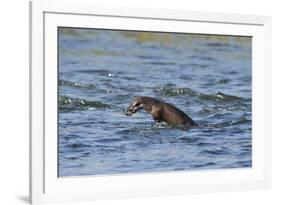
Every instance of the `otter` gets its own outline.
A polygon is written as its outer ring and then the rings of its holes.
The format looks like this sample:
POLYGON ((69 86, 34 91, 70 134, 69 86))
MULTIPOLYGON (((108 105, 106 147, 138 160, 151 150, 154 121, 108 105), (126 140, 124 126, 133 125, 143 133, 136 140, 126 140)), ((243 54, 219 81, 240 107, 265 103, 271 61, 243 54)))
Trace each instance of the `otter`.
POLYGON ((176 125, 183 125, 188 128, 197 127, 197 125, 189 116, 179 109, 173 105, 157 99, 152 97, 142 96, 137 96, 139 97, 135 97, 133 101, 129 106, 127 110, 126 115, 130 116, 132 115, 141 109, 145 110, 152 115, 153 119, 157 122, 161 122, 163 121, 169 123, 167 124, 176 125))

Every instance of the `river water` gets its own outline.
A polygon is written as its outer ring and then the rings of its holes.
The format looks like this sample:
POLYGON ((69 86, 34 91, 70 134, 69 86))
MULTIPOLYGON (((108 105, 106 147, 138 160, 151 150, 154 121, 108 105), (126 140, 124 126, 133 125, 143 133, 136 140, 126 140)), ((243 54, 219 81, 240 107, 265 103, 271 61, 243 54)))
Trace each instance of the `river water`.
POLYGON ((59 50, 59 112, 58 133, 59 151, 58 155, 59 163, 59 176, 70 176, 93 175, 192 170, 202 170, 252 167, 252 149, 251 124, 252 120, 251 101, 251 38, 247 37, 140 32, 85 29, 59 28, 58 36, 59 50), (158 98, 173 104, 185 112, 198 124, 199 128, 188 130, 170 126, 164 123, 155 123, 149 113, 141 111, 130 117, 125 115, 125 110, 135 96, 149 96, 158 98))

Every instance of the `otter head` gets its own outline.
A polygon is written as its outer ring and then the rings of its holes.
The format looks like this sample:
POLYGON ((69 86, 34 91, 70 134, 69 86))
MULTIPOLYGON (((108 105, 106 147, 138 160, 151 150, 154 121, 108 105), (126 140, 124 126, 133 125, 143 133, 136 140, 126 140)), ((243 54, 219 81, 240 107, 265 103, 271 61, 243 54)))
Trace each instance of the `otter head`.
POLYGON ((139 110, 143 108, 144 106, 143 102, 141 97, 136 97, 133 101, 129 106, 127 110, 126 115, 130 116, 135 113, 139 110))

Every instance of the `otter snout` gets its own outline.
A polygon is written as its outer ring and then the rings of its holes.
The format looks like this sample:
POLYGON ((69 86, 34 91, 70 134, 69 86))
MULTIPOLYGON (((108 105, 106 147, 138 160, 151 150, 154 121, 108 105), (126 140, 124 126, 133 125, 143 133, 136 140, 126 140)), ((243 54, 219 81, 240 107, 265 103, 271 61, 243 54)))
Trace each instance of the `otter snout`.
POLYGON ((130 116, 134 113, 128 109, 127 110, 125 114, 128 116, 130 116))
POLYGON ((138 110, 133 107, 129 107, 127 110, 126 115, 129 116, 130 116, 137 112, 137 111, 138 110))
POLYGON ((131 116, 132 115, 142 108, 142 104, 138 103, 140 102, 134 101, 133 101, 128 108, 126 114, 127 116, 131 116))

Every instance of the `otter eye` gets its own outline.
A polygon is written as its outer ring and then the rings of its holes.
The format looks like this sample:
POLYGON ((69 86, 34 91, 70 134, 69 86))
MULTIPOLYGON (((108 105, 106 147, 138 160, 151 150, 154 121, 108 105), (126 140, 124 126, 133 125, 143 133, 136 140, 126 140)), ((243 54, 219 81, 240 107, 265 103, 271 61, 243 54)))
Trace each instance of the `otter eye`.
POLYGON ((141 103, 137 103, 134 105, 138 107, 140 104, 141 103))

